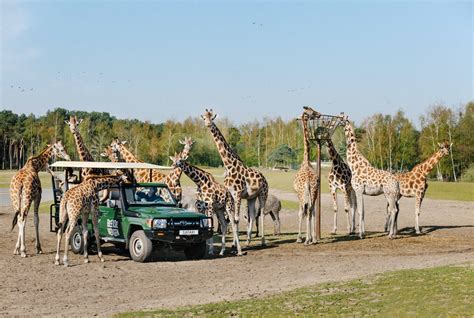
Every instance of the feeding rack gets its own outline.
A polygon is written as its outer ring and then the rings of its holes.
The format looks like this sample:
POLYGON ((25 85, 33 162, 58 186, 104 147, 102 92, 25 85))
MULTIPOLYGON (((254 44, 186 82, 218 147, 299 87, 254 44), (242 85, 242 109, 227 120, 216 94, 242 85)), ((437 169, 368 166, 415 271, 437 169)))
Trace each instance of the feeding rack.
MULTIPOLYGON (((317 145, 317 168, 318 180, 321 180, 321 145, 325 142, 329 141, 338 126, 343 125, 345 117, 344 112, 337 116, 320 114, 316 115, 308 120, 308 128, 309 140, 313 143, 317 145)), ((321 186, 319 186, 317 191, 316 214, 315 226, 316 232, 316 239, 321 240, 321 186)))

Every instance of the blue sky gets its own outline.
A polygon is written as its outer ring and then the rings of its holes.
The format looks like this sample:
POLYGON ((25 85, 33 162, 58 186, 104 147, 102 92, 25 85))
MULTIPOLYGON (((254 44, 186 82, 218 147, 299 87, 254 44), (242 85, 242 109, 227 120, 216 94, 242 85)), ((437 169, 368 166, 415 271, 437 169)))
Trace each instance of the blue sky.
POLYGON ((226 1, 136 2, 88 1, 20 2, 2 0, 0 108, 41 115, 56 107, 94 111, 106 111, 120 118, 136 118, 157 123, 170 118, 179 120, 200 114, 207 107, 212 107, 222 116, 228 117, 238 123, 258 118, 281 116, 286 119, 298 116, 303 105, 312 105, 323 113, 337 113, 344 111, 357 122, 376 112, 393 113, 401 107, 417 125, 419 116, 432 104, 442 103, 455 108, 473 99, 473 7, 471 2, 364 2, 226 1))

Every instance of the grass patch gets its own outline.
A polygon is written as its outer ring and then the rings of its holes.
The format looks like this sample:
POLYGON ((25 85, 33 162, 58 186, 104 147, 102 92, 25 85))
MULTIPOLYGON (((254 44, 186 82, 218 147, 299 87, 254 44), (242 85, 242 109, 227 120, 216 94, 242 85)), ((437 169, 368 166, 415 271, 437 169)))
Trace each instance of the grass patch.
POLYGON ((298 211, 299 207, 299 203, 295 201, 285 200, 281 200, 282 208, 283 209, 294 211, 298 211))
POLYGON ((426 197, 432 199, 452 200, 467 201, 474 201, 474 183, 462 182, 452 183, 454 182, 450 182, 428 181, 428 189, 426 193, 426 197))
POLYGON ((358 316, 391 317, 421 316, 426 317, 465 316, 471 316, 474 311, 474 288, 474 268, 470 266, 450 266, 429 269, 415 270, 406 270, 388 273, 369 278, 340 283, 329 283, 307 288, 301 288, 296 290, 258 299, 250 299, 179 308, 172 310, 144 311, 124 313, 115 317, 226 317, 230 316, 255 317, 284 317, 301 315, 306 316, 358 316))
MULTIPOLYGON (((9 188, 12 177, 17 173, 17 170, 3 170, 5 171, 0 171, 0 188, 9 188)), ((51 175, 49 173, 45 172, 40 172, 39 175, 41 183, 43 189, 51 189, 52 187, 51 175)))

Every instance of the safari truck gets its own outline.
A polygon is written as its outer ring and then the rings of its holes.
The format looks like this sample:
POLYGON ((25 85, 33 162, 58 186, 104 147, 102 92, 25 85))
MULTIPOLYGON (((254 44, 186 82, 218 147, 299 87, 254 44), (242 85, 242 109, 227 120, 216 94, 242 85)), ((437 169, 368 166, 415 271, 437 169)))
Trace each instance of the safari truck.
MULTIPOLYGON (((188 259, 203 259, 207 254, 206 240, 213 236, 213 226, 211 218, 199 213, 189 211, 179 207, 170 190, 165 184, 157 183, 135 183, 133 176, 134 169, 162 169, 170 168, 144 163, 81 162, 73 161, 57 161, 50 166, 53 171, 53 192, 54 202, 50 207, 50 232, 57 232, 59 221, 59 211, 60 201, 65 191, 81 183, 81 176, 80 169, 87 168, 106 169, 112 173, 117 170, 127 171, 131 178, 131 183, 122 183, 105 191, 106 197, 103 193, 98 193, 101 200, 98 217, 100 242, 113 244, 120 249, 128 251, 133 261, 142 262, 149 260, 153 251, 168 248, 176 250, 182 250, 188 259)), ((82 231, 83 224, 81 218, 71 236, 70 241, 71 250, 76 254, 82 253, 84 245, 82 231)), ((92 215, 87 223, 90 243, 95 243, 92 224, 92 215)))

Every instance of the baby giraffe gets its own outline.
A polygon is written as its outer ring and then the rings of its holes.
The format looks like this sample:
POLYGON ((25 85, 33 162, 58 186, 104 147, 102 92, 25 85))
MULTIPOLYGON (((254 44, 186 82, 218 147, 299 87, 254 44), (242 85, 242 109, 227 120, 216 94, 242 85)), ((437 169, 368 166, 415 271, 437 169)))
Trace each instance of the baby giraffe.
POLYGON ((68 249, 71 234, 77 223, 79 216, 82 216, 82 225, 84 248, 84 262, 89 263, 87 248, 88 236, 88 231, 87 226, 89 214, 92 213, 93 223, 93 227, 97 245, 99 260, 104 261, 101 250, 100 243, 98 225, 98 207, 99 203, 98 192, 127 179, 124 175, 89 175, 82 183, 77 186, 66 191, 60 203, 60 215, 57 236, 57 251, 54 264, 59 265, 60 244, 66 223, 68 224, 66 231, 65 249, 63 259, 63 263, 66 268, 69 265, 68 260, 68 249))

